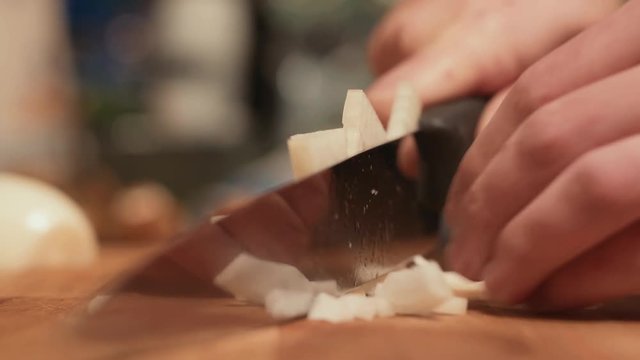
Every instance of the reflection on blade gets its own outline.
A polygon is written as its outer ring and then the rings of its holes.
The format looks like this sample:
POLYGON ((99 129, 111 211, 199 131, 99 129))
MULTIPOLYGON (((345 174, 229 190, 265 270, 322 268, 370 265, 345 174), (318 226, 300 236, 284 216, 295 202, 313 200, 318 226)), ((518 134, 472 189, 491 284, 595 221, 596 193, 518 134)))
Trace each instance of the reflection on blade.
POLYGON ((370 150, 320 173, 260 197, 230 216, 214 222, 206 221, 117 287, 102 295, 100 303, 91 314, 80 322, 82 334, 93 337, 126 336, 133 330, 144 332, 146 337, 155 332, 160 333, 188 319, 202 326, 191 330, 207 328, 210 333, 213 327, 223 335, 235 330, 263 325, 272 322, 267 316, 233 317, 235 302, 228 300, 228 295, 214 287, 212 279, 241 252, 247 252, 264 259, 292 264, 297 267, 311 280, 336 279, 342 287, 352 287, 373 279, 412 254, 429 252, 434 246, 434 238, 429 236, 435 228, 427 222, 418 202, 416 185, 402 176, 396 166, 397 140, 370 150), (220 311, 221 303, 230 311, 220 311))

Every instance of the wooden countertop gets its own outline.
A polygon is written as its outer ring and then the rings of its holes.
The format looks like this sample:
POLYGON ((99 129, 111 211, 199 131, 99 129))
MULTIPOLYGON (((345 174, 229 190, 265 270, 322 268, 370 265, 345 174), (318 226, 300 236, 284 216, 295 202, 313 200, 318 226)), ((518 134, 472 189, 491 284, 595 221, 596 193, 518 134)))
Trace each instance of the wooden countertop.
POLYGON ((155 358, 276 359, 465 359, 533 358, 594 359, 640 359, 640 305, 638 300, 628 300, 605 308, 562 317, 540 317, 489 310, 470 312, 467 316, 422 318, 401 317, 332 325, 320 322, 299 321, 275 325, 259 307, 242 306, 230 300, 199 298, 134 298, 145 303, 149 314, 128 314, 133 324, 145 322, 152 325, 134 336, 131 327, 119 329, 105 336, 69 330, 78 309, 86 304, 101 286, 150 252, 148 247, 121 247, 109 246, 104 249, 100 261, 89 269, 57 271, 33 271, 17 275, 0 275, 0 358, 155 358), (223 332, 219 324, 228 324, 223 332))

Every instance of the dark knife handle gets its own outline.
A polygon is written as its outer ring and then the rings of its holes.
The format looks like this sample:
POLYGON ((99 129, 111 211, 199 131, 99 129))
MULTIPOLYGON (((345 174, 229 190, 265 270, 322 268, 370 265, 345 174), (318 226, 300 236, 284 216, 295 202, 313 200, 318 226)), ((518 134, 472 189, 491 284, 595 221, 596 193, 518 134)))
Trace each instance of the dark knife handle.
POLYGON ((419 123, 419 131, 415 136, 420 157, 420 169, 418 186, 419 202, 426 212, 433 214, 438 214, 442 211, 452 179, 464 154, 473 141, 478 120, 487 102, 487 98, 479 97, 468 97, 445 103, 431 107, 423 113, 419 123))

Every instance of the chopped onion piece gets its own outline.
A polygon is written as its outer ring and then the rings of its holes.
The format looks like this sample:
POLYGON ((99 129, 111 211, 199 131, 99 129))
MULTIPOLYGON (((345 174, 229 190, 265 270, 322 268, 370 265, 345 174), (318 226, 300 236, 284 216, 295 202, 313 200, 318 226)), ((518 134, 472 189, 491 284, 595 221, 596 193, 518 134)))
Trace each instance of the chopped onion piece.
POLYGON ((415 89, 409 83, 401 83, 397 89, 387 127, 387 135, 389 140, 394 140, 418 129, 418 123, 422 107, 422 103, 415 89))
POLYGON ((239 298, 258 304, 265 304, 267 311, 275 318, 280 320, 300 317, 306 314, 309 319, 327 321, 333 323, 349 321, 356 319, 371 320, 376 317, 386 317, 398 314, 423 316, 433 314, 459 315, 466 313, 468 302, 466 295, 477 296, 485 293, 484 283, 471 281, 456 273, 449 272, 444 273, 437 263, 416 255, 413 260, 415 266, 389 273, 376 287, 372 298, 361 294, 348 294, 340 297, 336 297, 340 292, 336 281, 330 280, 310 282, 301 272, 291 265, 260 259, 246 253, 241 253, 215 278, 214 283, 239 298))
POLYGON ((292 290, 312 292, 312 288, 311 284, 303 274, 293 266, 286 264, 264 260, 245 253, 241 253, 214 279, 214 283, 221 288, 229 292, 237 298, 258 304, 264 304, 266 296, 272 291, 277 289, 284 290, 292 290))
POLYGON ((277 289, 272 291, 266 296, 265 305, 267 312, 274 318, 280 320, 286 320, 306 315, 311 307, 315 296, 313 292, 308 291, 284 290, 277 289))
POLYGON ((313 320, 320 320, 332 323, 339 323, 353 320, 355 316, 351 311, 350 308, 337 298, 327 294, 322 293, 317 295, 312 305, 308 315, 308 319, 313 320))
POLYGON ((391 305, 386 299, 378 297, 369 297, 374 300, 376 307, 376 313, 377 317, 390 317, 395 315, 395 311, 393 309, 391 305))
POLYGON ((384 143, 387 139, 387 135, 376 113, 363 90, 353 90, 348 90, 343 110, 342 122, 346 138, 346 152, 348 156, 352 156, 356 154, 384 143))
POLYGON ((452 293, 445 281, 441 269, 436 263, 429 262, 423 265, 401 270, 388 274, 384 281, 377 285, 375 292, 375 296, 384 298, 389 302, 393 310, 398 314, 417 315, 428 315, 437 306, 454 295, 452 293))
POLYGON ((342 304, 348 308, 355 318, 359 319, 368 320, 372 320, 376 316, 377 312, 377 304, 375 299, 367 296, 355 294, 348 294, 339 298, 339 300, 342 304))
POLYGON ((299 179, 325 169, 342 161, 347 159, 345 131, 341 128, 333 129, 304 134, 300 134, 290 137, 287 143, 294 178, 299 179))
MULTIPOLYGON (((487 292, 485 284, 483 281, 474 281, 470 280, 456 272, 444 272, 443 276, 447 284, 451 289, 455 296, 475 300, 482 300, 487 298, 487 292)), ((413 261, 416 266, 423 266, 432 262, 419 255, 413 257, 413 261)))
POLYGON ((453 297, 447 300, 442 303, 433 309, 433 313, 444 315, 462 315, 466 313, 468 304, 468 300, 466 298, 458 297, 453 297))
POLYGON ((424 258, 424 257, 420 255, 417 255, 413 257, 413 261, 416 266, 424 266, 429 264, 429 261, 424 258))
POLYGON ((456 297, 462 297, 473 300, 482 300, 487 298, 487 290, 484 281, 473 281, 455 272, 445 272, 444 275, 445 280, 454 293, 456 297))

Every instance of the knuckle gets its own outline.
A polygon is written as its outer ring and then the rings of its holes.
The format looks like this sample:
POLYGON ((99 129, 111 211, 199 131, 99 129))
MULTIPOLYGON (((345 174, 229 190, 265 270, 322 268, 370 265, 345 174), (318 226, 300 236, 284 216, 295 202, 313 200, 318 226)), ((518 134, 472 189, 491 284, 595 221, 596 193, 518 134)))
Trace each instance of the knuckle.
POLYGON ((470 157, 469 151, 463 159, 460 164, 453 179, 447 195, 447 199, 444 211, 447 220, 453 220, 459 210, 464 207, 460 205, 463 201, 469 188, 479 173, 477 166, 474 160, 470 157))
POLYGON ((583 202, 585 206, 591 206, 599 208, 621 208, 629 205, 629 202, 635 200, 628 194, 628 190, 631 186, 627 172, 618 168, 611 160, 606 157, 597 155, 591 155, 578 160, 575 166, 572 183, 575 184, 576 196, 583 202))
POLYGON ((512 263, 521 265, 529 262, 532 258, 535 250, 532 242, 526 237, 521 237, 510 233, 509 229, 505 229, 498 237, 497 242, 498 255, 506 259, 509 259, 512 263))
POLYGON ((374 35, 369 41, 367 47, 367 55, 370 68, 376 73, 380 73, 384 65, 384 41, 378 36, 374 35))
POLYGON ((460 212, 467 206, 465 199, 469 190, 468 186, 471 184, 474 178, 474 173, 463 161, 455 174, 448 192, 446 202, 444 208, 444 214, 447 221, 452 225, 456 222, 460 212))
POLYGON ((525 116, 532 113, 537 109, 547 103, 555 97, 552 91, 552 87, 548 86, 547 77, 543 72, 546 69, 534 66, 525 71, 514 84, 511 92, 511 96, 515 106, 519 113, 525 116))
POLYGON ((451 192, 457 194, 458 191, 466 190, 466 186, 472 182, 475 178, 478 173, 478 163, 476 159, 474 159, 474 150, 472 145, 470 149, 464 154, 452 181, 451 192))
POLYGON ((469 219, 479 220, 486 212, 486 202, 482 192, 478 191, 478 189, 474 186, 472 186, 466 195, 464 199, 464 209, 469 219))
POLYGON ((443 210, 444 217, 448 225, 453 225, 456 219, 456 211, 458 208, 456 203, 457 199, 457 196, 453 195, 450 193, 444 207, 444 212, 443 210))
POLYGON ((399 53, 405 56, 407 56, 413 53, 417 52, 420 47, 421 43, 420 38, 420 34, 416 34, 416 29, 408 24, 401 25, 399 35, 397 41, 395 45, 399 53))
POLYGON ((572 137, 571 131, 566 131, 553 125, 553 122, 562 121, 557 113, 556 109, 549 107, 544 107, 528 118, 522 125, 518 136, 514 138, 514 144, 517 155, 525 164, 536 169, 549 169, 554 164, 566 158, 571 149, 572 137))

